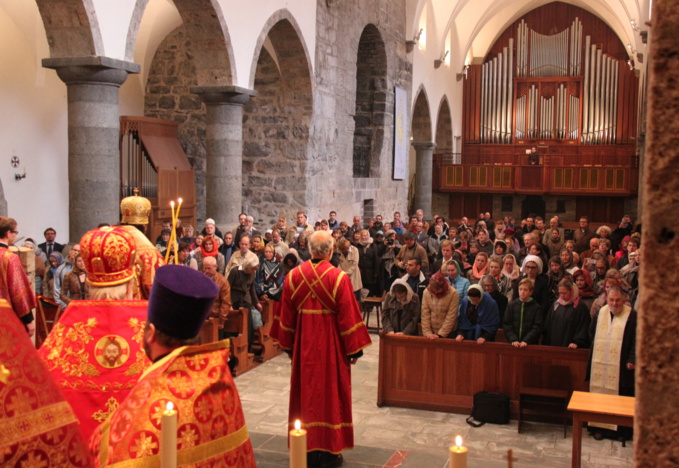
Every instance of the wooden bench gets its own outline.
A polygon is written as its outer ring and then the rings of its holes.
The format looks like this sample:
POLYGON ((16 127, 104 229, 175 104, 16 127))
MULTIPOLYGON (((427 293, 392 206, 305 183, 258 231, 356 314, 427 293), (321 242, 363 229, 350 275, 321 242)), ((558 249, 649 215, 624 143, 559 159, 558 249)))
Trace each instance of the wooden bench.
POLYGON ((258 361, 264 362, 276 356, 281 352, 278 348, 277 342, 270 336, 270 332, 274 318, 274 301, 269 301, 261 303, 263 304, 262 316, 263 326, 258 327, 255 333, 257 342, 261 347, 261 353, 258 357, 258 361))
POLYGON ((635 398, 631 397, 575 391, 572 395, 568 407, 573 416, 573 435, 572 458, 572 467, 577 468, 581 467, 581 449, 582 427, 583 422, 597 422, 632 427, 634 414, 635 398))
POLYGON ((588 350, 551 347, 534 345, 523 348, 515 348, 508 344, 488 342, 481 345, 469 341, 460 342, 450 339, 431 340, 421 337, 390 335, 382 335, 380 339, 377 405, 403 407, 469 414, 472 408, 474 394, 481 391, 501 392, 510 396, 512 417, 518 417, 519 392, 524 364, 528 363, 566 366, 570 368, 573 390, 587 390, 585 379, 588 350))
POLYGON ((243 373, 253 367, 254 363, 254 355, 248 352, 248 329, 249 309, 245 308, 230 311, 224 323, 224 333, 234 335, 228 338, 231 340, 231 357, 235 362, 234 371, 234 375, 243 373))

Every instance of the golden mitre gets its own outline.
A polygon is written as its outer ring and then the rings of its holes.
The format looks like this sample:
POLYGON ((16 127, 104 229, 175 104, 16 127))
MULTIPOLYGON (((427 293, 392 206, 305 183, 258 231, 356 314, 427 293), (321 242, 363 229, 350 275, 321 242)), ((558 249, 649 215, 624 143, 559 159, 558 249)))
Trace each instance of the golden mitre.
POLYGON ((143 225, 147 225, 150 212, 151 212, 151 203, 148 199, 138 195, 140 189, 134 188, 134 196, 130 196, 123 199, 120 204, 120 208, 122 216, 121 223, 126 224, 143 225))

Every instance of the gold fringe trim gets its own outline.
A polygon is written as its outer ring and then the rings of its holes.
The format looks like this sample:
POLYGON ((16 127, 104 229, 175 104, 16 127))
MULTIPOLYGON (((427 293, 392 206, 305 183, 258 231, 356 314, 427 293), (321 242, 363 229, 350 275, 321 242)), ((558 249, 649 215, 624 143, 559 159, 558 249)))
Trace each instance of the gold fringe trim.
POLYGON ((70 406, 67 402, 63 401, 58 403, 52 404, 27 413, 22 415, 10 418, 4 418, 2 424, 0 424, 0 438, 3 447, 12 445, 31 438, 73 423, 77 423, 78 421, 70 406))
POLYGON ((351 328, 345 331, 341 332, 340 333, 341 336, 346 336, 352 333, 362 326, 365 326, 365 324, 362 320, 361 322, 359 322, 351 328))

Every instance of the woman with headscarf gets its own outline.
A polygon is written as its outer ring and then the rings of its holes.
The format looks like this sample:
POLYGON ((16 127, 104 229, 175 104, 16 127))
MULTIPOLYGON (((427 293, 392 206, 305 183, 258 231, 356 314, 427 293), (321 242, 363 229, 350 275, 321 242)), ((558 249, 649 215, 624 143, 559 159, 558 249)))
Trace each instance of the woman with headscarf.
POLYGON ((261 264, 262 258, 263 260, 264 254, 265 244, 263 236, 260 234, 254 234, 251 239, 251 245, 250 250, 256 254, 261 264))
POLYGON ((562 263, 562 271, 571 275, 579 268, 574 262, 573 252, 566 247, 561 249, 561 250, 559 255, 561 259, 562 263))
POLYGON ((561 236, 561 231, 557 228, 549 230, 550 234, 546 244, 549 251, 550 256, 559 256, 561 251, 564 246, 564 242, 561 236))
POLYGON ((618 250, 614 256, 614 261, 612 266, 617 267, 617 263, 621 260, 620 259, 627 255, 628 244, 631 239, 631 235, 625 235, 622 239, 618 245, 618 250))
POLYGON ((566 276, 570 277, 569 274, 564 272, 562 262, 560 256, 552 256, 549 261, 549 269, 546 275, 548 282, 548 292, 547 303, 550 304, 557 300, 558 294, 558 286, 561 280, 566 276))
POLYGON ((197 262, 199 271, 202 271, 203 267, 203 259, 207 257, 214 257, 217 261, 217 272, 223 275, 225 270, 225 263, 224 256, 219 251, 214 238, 212 235, 206 235, 203 240, 194 257, 197 262))
POLYGON ((276 258, 274 246, 270 244, 265 246, 263 256, 260 260, 259 267, 255 279, 255 288, 259 299, 279 301, 282 292, 283 284, 283 271, 281 265, 276 258))
POLYGON ((422 329, 423 336, 429 339, 446 338, 454 332, 457 327, 457 322, 459 302, 459 296, 457 290, 451 287, 447 280, 439 271, 430 278, 428 286, 423 294, 421 313, 422 329))
POLYGON ((503 259, 503 268, 501 273, 502 279, 499 283, 500 289, 510 302, 514 298, 513 289, 513 282, 519 278, 521 273, 514 254, 508 253, 503 259), (509 289, 505 291, 505 285, 509 282, 509 289))
POLYGON ((542 274, 543 266, 542 261, 538 256, 529 255, 524 258, 521 270, 522 275, 513 283, 513 296, 514 298, 518 297, 518 286, 521 279, 528 278, 533 282, 534 288, 532 297, 544 310, 549 306, 548 299, 549 295, 548 282, 546 275, 542 274))
POLYGON ((543 311, 541 306, 532 298, 533 290, 533 284, 529 279, 525 278, 519 282, 519 296, 508 304, 507 308, 503 317, 503 328, 507 341, 515 347, 525 347, 528 345, 538 344, 542 331, 543 311))
POLYGON ((500 293, 498 288, 498 284, 495 278, 491 275, 484 275, 479 283, 482 287, 485 292, 489 294, 496 303, 498 307, 498 310, 500 317, 503 317, 508 303, 508 299, 504 295, 500 293))
POLYGON ((589 271, 585 269, 578 269, 573 275, 573 280, 578 289, 580 300, 587 308, 587 310, 591 310, 592 305, 597 295, 594 289, 592 279, 589 271))
POLYGON ((49 266, 46 270, 45 275, 42 282, 42 295, 49 300, 53 300, 54 290, 54 282, 57 270, 59 266, 63 264, 64 260, 62 254, 56 251, 53 251, 48 258, 49 266))
POLYGON ((478 231, 477 240, 478 247, 480 252, 484 252, 488 255, 492 255, 494 250, 494 246, 492 241, 490 238, 488 231, 485 228, 478 231))
POLYGON ((471 286, 468 291, 467 298, 461 302, 458 320, 458 328, 456 332, 456 341, 473 340, 482 345, 486 341, 494 341, 496 333, 501 321, 497 305, 496 303, 488 293, 483 292, 482 287, 477 284, 471 286))
POLYGON ((88 298, 89 287, 87 281, 87 273, 85 269, 84 261, 79 253, 75 258, 72 271, 66 274, 63 279, 60 294, 61 301, 68 305, 73 300, 80 300, 88 298))
POLYGON ((550 308, 546 316, 544 330, 543 345, 550 346, 567 347, 573 349, 589 347, 589 336, 590 316, 589 311, 585 305, 581 303, 577 286, 568 279, 563 279, 559 284, 559 297, 550 308))
POLYGON ((418 297, 403 278, 399 278, 392 284, 390 292, 387 294, 382 306, 382 326, 385 333, 389 335, 395 334, 400 335, 417 335, 418 329, 417 325, 420 320, 420 302, 418 297))
POLYGON ((484 252, 477 252, 472 268, 467 274, 467 278, 470 282, 470 284, 478 284, 481 279, 488 271, 489 266, 488 263, 488 254, 484 252))
POLYGON ((512 281, 506 276, 502 274, 502 272, 504 265, 502 257, 496 255, 492 255, 489 260, 489 267, 488 274, 492 276, 495 280, 497 284, 497 291, 504 296, 509 300, 508 295, 512 289, 512 281))

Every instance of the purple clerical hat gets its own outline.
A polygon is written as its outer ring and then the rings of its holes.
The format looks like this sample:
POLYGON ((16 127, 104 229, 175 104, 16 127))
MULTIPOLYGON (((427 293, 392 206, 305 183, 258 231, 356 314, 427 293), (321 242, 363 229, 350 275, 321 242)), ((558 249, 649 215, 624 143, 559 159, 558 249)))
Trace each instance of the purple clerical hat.
POLYGON ((171 337, 184 340, 197 337, 220 290, 214 281, 202 273, 187 267, 178 265, 166 265, 157 269, 149 300, 148 311, 148 321, 154 325, 156 329, 171 337))

